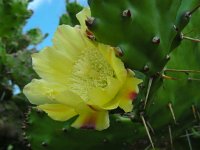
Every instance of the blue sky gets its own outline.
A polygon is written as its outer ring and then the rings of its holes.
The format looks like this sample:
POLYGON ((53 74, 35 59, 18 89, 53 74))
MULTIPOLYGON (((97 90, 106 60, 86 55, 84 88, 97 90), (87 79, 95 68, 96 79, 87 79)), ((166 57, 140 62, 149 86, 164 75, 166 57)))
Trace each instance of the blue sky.
MULTIPOLYGON (((39 28, 41 29, 43 33, 49 33, 49 35, 42 43, 37 46, 38 51, 46 46, 48 46, 52 45, 52 44, 51 40, 56 29, 58 25, 59 21, 59 17, 66 12, 65 7, 65 0, 34 0, 33 2, 29 3, 28 9, 30 9, 34 11, 33 15, 32 16, 28 21, 24 29, 24 32, 28 31, 30 29, 35 28, 39 28)), ((81 5, 86 6, 87 6, 87 0, 77 0, 81 5)), ((72 1, 74 0, 70 0, 72 1)))

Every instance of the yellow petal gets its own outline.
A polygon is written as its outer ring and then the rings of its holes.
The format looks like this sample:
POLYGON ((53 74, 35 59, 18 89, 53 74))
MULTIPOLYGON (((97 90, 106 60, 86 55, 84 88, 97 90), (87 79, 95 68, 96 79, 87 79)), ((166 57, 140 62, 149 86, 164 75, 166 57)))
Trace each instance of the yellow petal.
POLYGON ((54 36, 53 41, 55 47, 58 51, 62 51, 64 55, 65 54, 68 55, 72 60, 76 60, 79 56, 83 50, 89 47, 93 47, 93 45, 91 41, 86 37, 84 32, 81 31, 81 29, 73 27, 66 25, 63 25, 59 26, 54 36))
POLYGON ((67 80, 72 71, 72 68, 74 64, 83 52, 85 50, 89 47, 90 48, 94 48, 94 44, 88 39, 80 29, 71 27, 67 25, 61 25, 63 26, 59 26, 55 34, 53 42, 53 47, 50 47, 46 48, 38 53, 32 55, 33 62, 33 66, 34 70, 38 73, 40 77, 50 81, 64 83, 62 84, 67 84, 68 80, 67 80))
POLYGON ((78 105, 78 103, 82 102, 81 98, 77 95, 73 93, 67 89, 67 86, 61 84, 50 82, 40 79, 41 80, 33 79, 32 82, 25 86, 24 90, 23 91, 26 96, 32 104, 40 105, 43 104, 54 104, 59 103, 67 105, 71 107, 74 107, 78 105))
POLYGON ((55 100, 54 96, 55 92, 48 86, 47 87, 47 83, 46 81, 41 79, 42 80, 33 79, 31 83, 28 84, 24 87, 23 92, 28 99, 32 104, 36 104, 38 105, 48 103, 58 103, 55 100))
POLYGON ((116 109, 119 105, 120 100, 121 99, 117 98, 117 96, 115 97, 110 101, 102 106, 100 107, 103 109, 107 110, 111 110, 116 109))
POLYGON ((60 52, 62 51, 55 51, 57 50, 53 47, 48 47, 37 53, 36 53, 32 55, 33 67, 40 77, 50 81, 62 83, 67 83, 67 79, 69 75, 72 68, 73 60, 66 55, 62 53, 60 52))
POLYGON ((84 112, 83 110, 82 113, 80 113, 78 117, 72 125, 72 127, 78 128, 89 129, 95 129, 100 131, 105 129, 109 127, 109 118, 108 111, 98 111, 98 110, 96 111, 91 105, 90 108, 86 108, 84 112), (90 109, 89 111, 87 110, 90 109))
POLYGON ((120 59, 116 57, 115 52, 113 48, 113 47, 99 43, 98 46, 99 49, 103 55, 106 59, 107 61, 112 67, 115 73, 117 78, 123 83, 125 81, 127 74, 127 72, 122 61, 120 59))
POLYGON ((83 101, 78 95, 74 93, 69 90, 65 90, 67 91, 60 92, 60 93, 56 95, 56 101, 62 104, 64 104, 71 107, 77 107, 80 103, 84 102, 83 101))
POLYGON ((124 83, 127 76, 127 72, 122 61, 118 58, 116 57, 114 52, 112 52, 112 55, 111 60, 112 66, 115 72, 117 77, 121 82, 122 83, 124 83))
POLYGON ((85 102, 91 105, 96 105, 101 108, 102 108, 102 106, 111 101, 116 95, 121 87, 121 86, 120 82, 116 79, 112 78, 108 78, 108 86, 104 88, 97 88, 97 87, 92 89, 88 92, 90 100, 87 102, 85 102))
POLYGON ((38 108, 46 112, 49 116, 50 117, 55 120, 61 121, 65 121, 77 115, 78 114, 74 111, 75 110, 65 105, 61 104, 45 104, 43 105, 39 105, 38 108))
POLYGON ((132 103, 133 101, 136 97, 139 91, 138 86, 139 82, 140 84, 142 80, 136 78, 132 76, 128 75, 126 81, 124 85, 118 94, 115 101, 118 102, 119 102, 119 107, 123 109, 125 112, 129 112, 133 109, 133 105, 132 103))
POLYGON ((132 76, 135 74, 132 71, 131 73, 129 72, 127 76, 127 78, 124 84, 114 99, 110 101, 110 102, 106 104, 101 107, 102 109, 111 110, 117 108, 118 106, 124 110, 125 112, 129 112, 133 109, 133 105, 132 103, 133 101, 136 97, 139 90, 138 89, 138 84, 142 82, 143 81, 132 76))
POLYGON ((91 15, 90 8, 88 7, 86 8, 85 8, 80 12, 77 14, 76 15, 77 19, 78 19, 81 26, 81 29, 84 31, 86 31, 87 27, 86 26, 85 21, 87 18, 88 17, 92 16, 91 15))

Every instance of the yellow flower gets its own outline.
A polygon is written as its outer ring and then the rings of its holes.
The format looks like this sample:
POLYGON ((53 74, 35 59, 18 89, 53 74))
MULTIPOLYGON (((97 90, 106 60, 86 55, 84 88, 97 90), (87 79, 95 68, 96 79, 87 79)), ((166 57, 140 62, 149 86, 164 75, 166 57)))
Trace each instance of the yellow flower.
POLYGON ((42 79, 33 79, 32 82, 25 86, 24 93, 31 103, 37 105, 38 108, 46 112, 52 119, 60 121, 65 121, 73 117, 79 115, 72 125, 74 128, 90 128, 98 130, 102 130, 109 127, 109 119, 108 110, 114 109, 118 107, 122 108, 125 112, 129 112, 133 109, 132 101, 138 92, 138 85, 141 81, 133 76, 133 74, 126 70, 121 60, 115 56, 114 48, 110 46, 95 42, 89 39, 86 34, 86 29, 85 22, 86 18, 90 16, 90 10, 86 8, 76 16, 80 20, 81 27, 73 27, 66 25, 59 26, 55 34, 52 47, 48 47, 39 52, 32 55, 33 65, 34 69, 42 79))

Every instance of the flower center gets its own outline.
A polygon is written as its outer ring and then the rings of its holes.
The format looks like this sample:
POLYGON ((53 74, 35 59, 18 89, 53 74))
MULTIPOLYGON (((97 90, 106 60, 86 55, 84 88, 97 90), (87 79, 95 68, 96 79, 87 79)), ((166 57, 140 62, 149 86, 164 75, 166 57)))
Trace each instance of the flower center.
POLYGON ((88 94, 88 90, 89 90, 92 88, 98 87, 103 88, 107 87, 108 83, 108 78, 114 78, 115 74, 114 75, 114 71, 110 65, 105 59, 103 55, 97 50, 99 49, 88 49, 83 51, 79 58, 75 63, 73 67, 72 72, 70 79, 69 86, 70 86, 70 90, 79 95, 82 99, 86 101, 89 100, 88 94))

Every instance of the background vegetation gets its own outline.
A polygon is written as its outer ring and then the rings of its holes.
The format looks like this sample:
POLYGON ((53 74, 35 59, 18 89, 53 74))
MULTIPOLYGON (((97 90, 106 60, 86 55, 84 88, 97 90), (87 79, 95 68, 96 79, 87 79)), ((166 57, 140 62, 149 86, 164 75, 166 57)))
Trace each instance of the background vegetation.
MULTIPOLYGON (((31 54, 37 51, 35 47, 45 39, 48 34, 42 33, 40 29, 36 28, 30 30, 23 34, 23 29, 27 22, 34 12, 27 9, 28 5, 31 2, 27 0, 0 0, 0 150, 9 149, 7 150, 16 149, 26 149, 27 145, 24 135, 23 130, 24 126, 25 114, 28 110, 30 104, 22 93, 22 88, 34 78, 38 78, 31 65, 31 54)), ((63 15, 60 20, 60 24, 68 24, 72 25, 78 22, 75 17, 75 14, 83 8, 78 4, 73 2, 68 5, 66 5, 66 9, 70 12, 63 15)), ((65 1, 68 3, 70 1, 65 1)))

